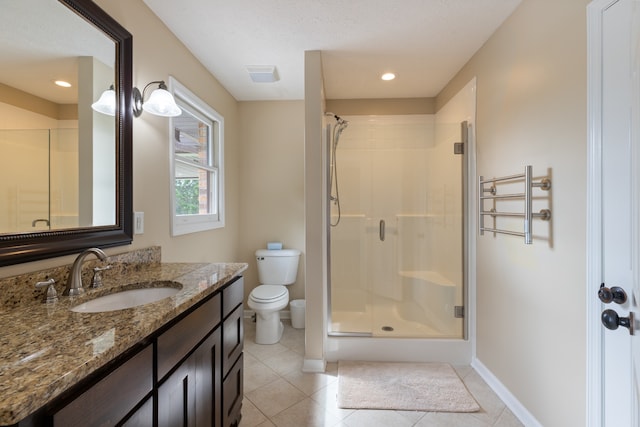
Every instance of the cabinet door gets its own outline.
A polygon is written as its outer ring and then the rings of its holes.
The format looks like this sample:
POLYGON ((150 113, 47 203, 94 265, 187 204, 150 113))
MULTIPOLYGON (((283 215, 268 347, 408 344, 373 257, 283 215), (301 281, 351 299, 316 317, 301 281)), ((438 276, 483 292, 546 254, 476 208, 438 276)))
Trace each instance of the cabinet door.
POLYGON ((243 396, 243 356, 241 353, 240 356, 224 381, 223 388, 223 427, 231 427, 238 426, 240 421, 243 396))
POLYGON ((196 425, 199 427, 210 426, 214 426, 218 427, 222 425, 222 380, 221 357, 222 352, 221 337, 221 331, 218 327, 198 348, 193 355, 195 369, 196 391, 196 425))
POLYGON ((217 328, 206 340, 202 342, 190 356, 180 364, 178 368, 162 383, 158 390, 158 426, 177 427, 195 426, 199 427, 220 426, 222 421, 221 406, 222 383, 221 366, 221 337, 220 328, 217 328))
POLYGON ((221 297, 218 293, 157 338, 157 369, 158 379, 161 381, 167 373, 171 371, 176 364, 195 348, 199 341, 215 328, 220 323, 221 297))
POLYGON ((243 313, 243 308, 241 304, 223 321, 223 352, 222 356, 223 374, 226 377, 229 371, 243 351, 243 321, 242 317, 243 313))
POLYGON ((164 382, 158 389, 158 427, 195 427, 195 399, 196 395, 194 358, 190 357, 183 362, 164 382))
POLYGON ((154 399, 150 398, 137 410, 125 421, 121 425, 120 423, 121 427, 148 427, 152 426, 153 416, 153 400, 154 399))

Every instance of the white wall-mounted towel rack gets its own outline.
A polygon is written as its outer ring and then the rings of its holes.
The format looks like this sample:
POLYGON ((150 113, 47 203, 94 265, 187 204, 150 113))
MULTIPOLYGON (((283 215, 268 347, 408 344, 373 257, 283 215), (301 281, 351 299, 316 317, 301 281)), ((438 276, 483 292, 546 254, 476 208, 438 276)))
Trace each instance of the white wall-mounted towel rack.
POLYGON ((543 209, 536 213, 532 212, 532 195, 534 186, 546 191, 551 188, 551 182, 549 178, 544 178, 535 183, 532 178, 532 166, 527 165, 523 174, 519 174, 494 178, 486 179, 482 176, 479 177, 479 184, 478 199, 479 203, 478 210, 479 232, 483 236, 485 231, 495 233, 499 233, 524 237, 525 244, 532 244, 532 223, 534 218, 538 218, 547 221, 551 219, 551 211, 548 209, 543 209), (524 212, 501 212, 492 207, 490 210, 485 210, 484 202, 487 200, 493 200, 495 205, 497 201, 507 199, 524 199, 524 212), (500 216, 507 217, 522 217, 524 220, 524 230, 521 232, 499 229, 495 227, 495 218, 500 216), (524 181, 524 193, 498 194, 496 185, 517 182, 524 181), (484 216, 490 216, 494 218, 494 228, 485 227, 484 222, 484 216), (487 188, 484 184, 492 184, 487 188))

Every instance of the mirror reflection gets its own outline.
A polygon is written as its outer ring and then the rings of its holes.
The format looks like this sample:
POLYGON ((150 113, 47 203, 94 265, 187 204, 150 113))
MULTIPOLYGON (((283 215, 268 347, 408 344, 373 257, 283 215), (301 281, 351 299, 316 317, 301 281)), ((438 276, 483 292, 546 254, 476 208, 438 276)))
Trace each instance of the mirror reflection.
POLYGON ((31 233, 48 230, 57 230, 114 225, 117 217, 116 168, 116 118, 93 111, 91 106, 105 90, 116 83, 114 42, 82 18, 59 2, 28 0, 5 0, 0 18, 0 151, 0 234, 31 233))

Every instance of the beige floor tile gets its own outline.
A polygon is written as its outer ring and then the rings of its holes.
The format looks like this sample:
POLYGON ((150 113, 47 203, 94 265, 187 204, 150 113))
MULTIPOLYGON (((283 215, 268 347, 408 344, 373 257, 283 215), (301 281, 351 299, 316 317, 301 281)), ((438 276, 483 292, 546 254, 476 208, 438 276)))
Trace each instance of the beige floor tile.
POLYGON ((338 382, 337 380, 330 383, 325 387, 310 395, 312 399, 320 404, 328 411, 340 418, 344 419, 356 411, 353 409, 349 409, 339 408, 337 405, 337 394, 338 382))
POLYGON ((303 356, 297 352, 287 349, 287 350, 262 360, 262 362, 278 374, 282 376, 295 371, 299 372, 302 370, 303 362, 303 356))
POLYGON ((249 353, 255 357, 259 360, 263 360, 274 356, 289 350, 288 348, 278 343, 274 344, 267 345, 257 344, 251 340, 244 340, 244 350, 249 353))
POLYGON ((243 417, 240 427, 402 427, 406 426, 425 427, 523 427, 519 421, 471 366, 454 366, 456 371, 482 408, 480 412, 469 414, 443 413, 430 413, 407 411, 361 410, 337 408, 338 372, 337 363, 328 363, 324 373, 303 373, 301 369, 304 355, 304 330, 292 328, 288 319, 282 320, 285 328, 281 342, 271 345, 260 345, 255 343, 255 323, 248 319, 244 319, 245 345, 245 359, 243 417))
POLYGON ((284 376, 287 381, 303 392, 308 396, 310 396, 319 390, 338 380, 336 377, 322 373, 305 373, 299 370, 290 373, 284 376))
POLYGON ((481 407, 480 411, 472 414, 473 416, 483 421, 489 425, 493 425, 497 421, 498 417, 502 414, 506 406, 495 393, 477 373, 473 370, 462 379, 468 389, 481 407))
POLYGON ((305 399, 306 395, 283 379, 279 379, 275 381, 250 392, 245 395, 258 409, 268 417, 272 417, 284 410, 305 399))
POLYGON ((242 405, 242 416, 241 421, 239 427, 256 427, 261 424, 265 421, 267 421, 267 417, 254 406, 248 398, 244 398, 242 405))
POLYGON ((249 354, 245 354, 244 359, 244 390, 245 394, 255 390, 260 387, 280 379, 279 375, 266 365, 249 354))
POLYGON ((336 362, 328 362, 326 365, 325 370, 325 374, 333 376, 337 378, 338 376, 338 363, 336 362))
POLYGON ((412 422, 413 423, 415 423, 419 421, 425 414, 425 412, 419 411, 396 411, 398 414, 406 418, 412 422))
POLYGON ((289 321, 285 320, 282 322, 285 326, 285 332, 279 344, 281 344, 294 351, 304 356, 304 344, 305 340, 304 335, 304 329, 296 329, 290 326, 289 321))
POLYGON ((464 366, 458 365, 452 365, 454 369, 460 378, 462 379, 471 372, 474 371, 472 367, 468 365, 462 365, 464 366))
POLYGON ((506 406, 494 391, 493 391, 476 371, 472 370, 463 379, 464 384, 476 400, 480 406, 480 411, 473 413, 473 416, 490 425, 494 425, 504 410, 506 406))
POLYGON ((523 425, 515 415, 506 407, 502 414, 494 425, 496 427, 523 427, 523 425))
POLYGON ((277 427, 299 427, 303 426, 314 427, 333 427, 340 423, 340 419, 326 410, 316 402, 309 398, 304 400, 281 412, 272 418, 277 427))
POLYGON ((410 427, 414 425, 413 422, 394 411, 382 410, 358 410, 342 420, 343 424, 350 427, 410 427))
POLYGON ((254 343, 255 339, 255 324, 252 322, 247 322, 245 319, 244 328, 244 338, 245 342, 249 341, 254 343))
POLYGON ((488 427, 492 425, 477 418, 470 414, 450 413, 441 413, 431 412, 426 414, 414 425, 418 427, 488 427))

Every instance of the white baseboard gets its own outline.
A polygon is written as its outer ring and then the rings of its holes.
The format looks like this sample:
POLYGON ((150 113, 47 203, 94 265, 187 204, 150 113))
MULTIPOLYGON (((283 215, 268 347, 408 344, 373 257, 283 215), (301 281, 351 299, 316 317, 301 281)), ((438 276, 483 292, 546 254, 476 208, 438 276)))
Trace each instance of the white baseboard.
POLYGON ((471 365, 476 371, 512 412, 526 427, 542 427, 542 424, 538 422, 535 418, 504 385, 498 379, 485 365, 476 358, 474 358, 471 365))
MULTIPOLYGON (((288 310, 281 310, 280 313, 280 318, 283 319, 291 319, 290 311, 288 310)), ((244 310, 243 314, 244 318, 252 318, 255 314, 256 313, 252 310, 244 310)))

